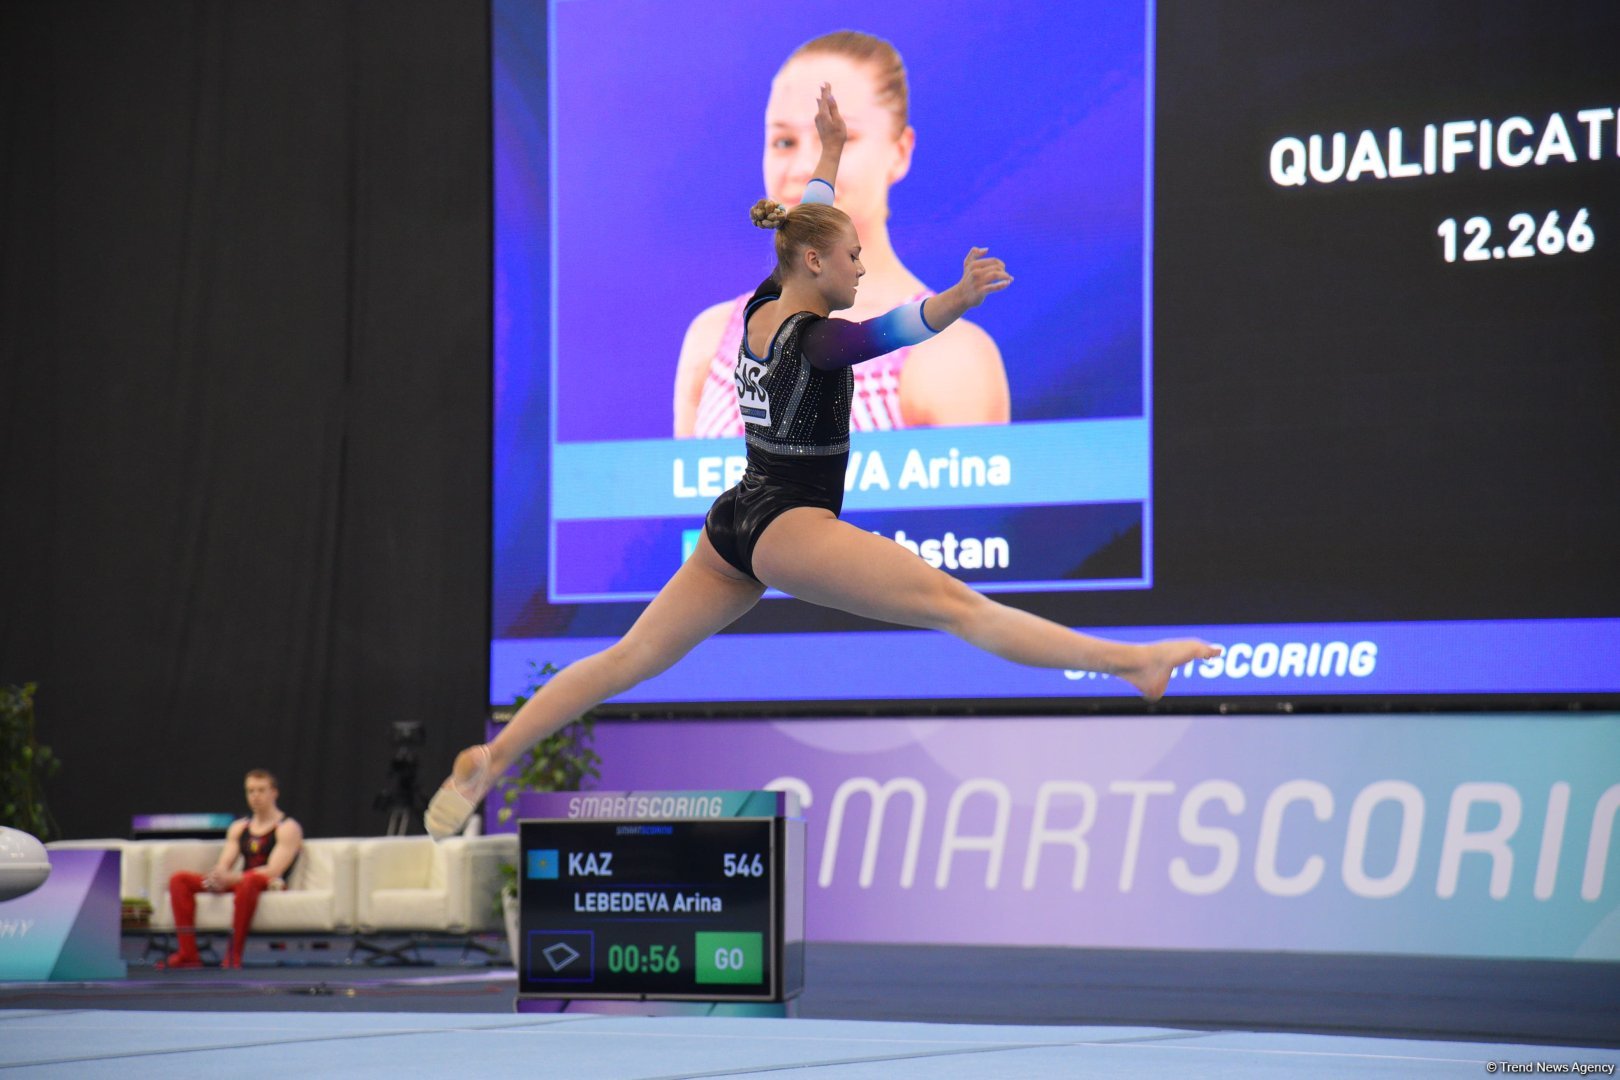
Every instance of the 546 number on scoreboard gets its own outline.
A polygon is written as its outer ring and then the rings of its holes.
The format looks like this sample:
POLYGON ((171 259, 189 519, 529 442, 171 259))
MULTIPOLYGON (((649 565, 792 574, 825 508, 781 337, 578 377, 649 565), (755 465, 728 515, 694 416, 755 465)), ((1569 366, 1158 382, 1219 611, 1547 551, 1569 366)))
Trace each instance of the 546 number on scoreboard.
POLYGON ((727 878, 738 877, 762 877, 765 873, 765 866, 761 853, 737 854, 728 852, 723 855, 723 873, 727 878))

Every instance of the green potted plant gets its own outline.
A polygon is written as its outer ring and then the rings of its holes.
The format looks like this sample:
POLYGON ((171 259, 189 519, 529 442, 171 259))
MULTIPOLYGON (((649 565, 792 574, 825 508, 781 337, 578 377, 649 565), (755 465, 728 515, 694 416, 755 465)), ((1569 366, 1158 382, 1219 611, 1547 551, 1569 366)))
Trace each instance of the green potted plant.
POLYGON ((34 696, 38 685, 30 683, 21 686, 0 686, 0 823, 28 833, 45 842, 58 838, 59 829, 45 802, 44 782, 59 771, 60 763, 49 747, 39 744, 36 737, 34 696))
MULTIPOLYGON (((580 790, 589 781, 599 778, 601 758, 594 748, 596 717, 588 710, 578 718, 539 742, 520 758, 515 768, 497 783, 503 803, 497 814, 497 821, 503 824, 512 820, 517 802, 524 793, 580 790)), ((518 874, 515 864, 502 864, 499 899, 515 964, 518 954, 518 874)), ((519 708, 560 670, 549 662, 542 664, 530 660, 528 684, 524 692, 513 699, 519 708)))

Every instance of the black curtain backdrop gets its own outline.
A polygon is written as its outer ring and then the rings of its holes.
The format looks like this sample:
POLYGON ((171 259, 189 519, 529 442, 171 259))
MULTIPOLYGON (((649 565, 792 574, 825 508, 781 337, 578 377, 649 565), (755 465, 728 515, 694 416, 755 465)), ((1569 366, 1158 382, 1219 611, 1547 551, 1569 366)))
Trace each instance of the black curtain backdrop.
POLYGON ((248 767, 268 767, 281 777, 282 805, 314 835, 377 834, 386 820, 371 804, 389 778, 392 720, 424 722, 423 791, 442 777, 453 748, 478 738, 486 692, 490 298, 488 18, 483 0, 3 2, 0 15, 0 682, 38 681, 39 734, 66 762, 47 795, 66 836, 126 835, 133 812, 244 809, 241 780, 248 767))

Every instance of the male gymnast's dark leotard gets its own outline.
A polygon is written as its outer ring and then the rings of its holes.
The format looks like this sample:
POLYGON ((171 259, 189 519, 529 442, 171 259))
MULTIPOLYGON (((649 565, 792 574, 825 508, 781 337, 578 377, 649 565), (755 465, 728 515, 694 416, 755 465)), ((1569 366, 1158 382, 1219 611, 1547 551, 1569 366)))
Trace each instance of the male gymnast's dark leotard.
MULTIPOLYGON (((268 834, 257 835, 252 832, 252 818, 247 818, 239 840, 239 849, 243 859, 243 872, 265 867, 269 862, 277 840, 277 830, 281 824, 290 819, 284 813, 268 834)), ((283 879, 290 879, 292 875, 292 868, 296 865, 298 856, 296 855, 283 874, 283 879)))
MULTIPOLYGON (((860 324, 801 311, 783 320, 764 358, 755 357, 748 346, 747 321, 761 305, 779 297, 780 287, 774 276, 761 284, 745 307, 743 339, 739 347, 735 376, 746 433, 747 468, 740 482, 717 498, 706 518, 706 532, 712 545, 729 564, 753 578, 752 555, 760 534, 782 512, 800 506, 822 507, 836 515, 841 511, 848 454, 853 365, 935 336, 923 313, 923 301, 913 302, 860 324)), ((831 186, 813 179, 803 201, 831 203, 831 186)))

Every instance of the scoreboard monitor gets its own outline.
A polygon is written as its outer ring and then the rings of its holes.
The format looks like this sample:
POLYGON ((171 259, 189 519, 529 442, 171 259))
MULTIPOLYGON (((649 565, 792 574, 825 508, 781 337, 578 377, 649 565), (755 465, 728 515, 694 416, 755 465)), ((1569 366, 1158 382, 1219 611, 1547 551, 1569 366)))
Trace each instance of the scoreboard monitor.
POLYGON ((803 985, 803 822, 780 818, 525 820, 520 825, 520 956, 516 958, 520 995, 549 998, 780 1002, 797 995, 803 985))

